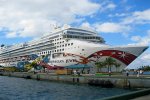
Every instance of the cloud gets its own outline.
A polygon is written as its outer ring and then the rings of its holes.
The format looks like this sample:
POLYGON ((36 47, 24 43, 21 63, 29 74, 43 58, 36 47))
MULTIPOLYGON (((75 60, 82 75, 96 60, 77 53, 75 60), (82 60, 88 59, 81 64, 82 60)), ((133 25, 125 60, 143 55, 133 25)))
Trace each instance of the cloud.
POLYGON ((147 34, 146 36, 132 36, 131 39, 133 41, 137 43, 129 44, 130 45, 149 45, 150 43, 150 29, 149 31, 148 29, 147 34))
POLYGON ((122 23, 127 24, 132 24, 130 23, 137 24, 150 23, 150 9, 146 9, 148 10, 140 11, 136 11, 131 14, 131 16, 129 16, 125 18, 124 18, 122 23))
POLYGON ((107 22, 100 24, 96 24, 94 25, 95 27, 98 32, 111 33, 125 33, 129 31, 130 30, 130 26, 125 25, 127 26, 123 25, 122 25, 118 23, 107 22))
POLYGON ((95 30, 93 29, 96 29, 92 26, 93 25, 87 22, 83 22, 80 27, 87 29, 95 30))
MULTIPOLYGON (((139 68, 144 65, 150 65, 150 61, 149 63, 150 59, 150 54, 149 50, 145 50, 147 51, 145 52, 140 56, 132 63, 127 67, 130 68, 139 68)), ((142 45, 149 45, 150 43, 150 29, 149 31, 148 29, 147 34, 146 36, 138 36, 140 35, 136 36, 132 36, 131 39, 131 40, 135 42, 136 43, 128 44, 129 45, 139 45, 137 46, 142 45)))
POLYGON ((80 1, 70 0, 32 0, 34 1, 28 0, 4 0, 0 2, 0 27, 7 27, 8 29, 8 33, 5 35, 10 38, 13 37, 31 37, 38 36, 43 35, 41 34, 51 31, 50 24, 60 24, 58 25, 66 24, 70 24, 75 22, 79 22, 84 20, 83 17, 91 15, 97 12, 101 7, 101 5, 99 4, 94 3, 88 0, 82 0, 79 2, 80 1))
POLYGON ((110 33, 120 33, 124 35, 128 33, 131 29, 131 27, 127 25, 123 25, 119 23, 108 22, 100 23, 95 23, 91 24, 87 22, 83 22, 80 27, 92 30, 96 30, 97 32, 110 33))
MULTIPOLYGON (((114 22, 106 22, 99 24, 96 23, 94 26, 98 32, 111 33, 123 33, 124 36, 127 36, 127 32, 128 34, 131 30, 132 24, 143 24, 150 23, 150 9, 146 9, 148 10, 141 11, 137 11, 130 13, 121 13, 109 14, 108 17, 122 17, 120 21, 118 23, 114 22)), ((142 40, 141 37, 137 36, 133 36, 131 40, 135 41, 137 40, 141 40, 141 45, 143 44, 147 44, 149 42, 149 38, 145 37, 144 36, 142 40)))
POLYGON ((116 7, 116 5, 112 3, 111 3, 107 5, 106 8, 107 9, 115 9, 116 7))
POLYGON ((133 36, 132 35, 131 40, 137 42, 135 41, 140 41, 141 39, 141 37, 139 36, 133 36))
POLYGON ((150 60, 150 53, 148 53, 144 54, 141 58, 141 59, 146 61, 149 62, 150 60))
POLYGON ((116 13, 114 14, 109 14, 108 17, 124 17, 129 15, 126 13, 116 13))
POLYGON ((15 32, 8 32, 6 35, 7 38, 13 38, 17 36, 17 33, 15 32))
POLYGON ((113 3, 108 1, 105 1, 101 3, 101 7, 100 11, 102 12, 106 11, 113 10, 118 6, 113 3))

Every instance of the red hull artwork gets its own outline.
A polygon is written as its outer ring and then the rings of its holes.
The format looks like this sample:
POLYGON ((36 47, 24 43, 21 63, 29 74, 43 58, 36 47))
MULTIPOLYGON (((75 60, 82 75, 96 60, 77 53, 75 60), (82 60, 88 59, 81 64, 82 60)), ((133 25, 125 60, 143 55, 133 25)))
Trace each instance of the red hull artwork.
POLYGON ((100 58, 105 56, 110 57, 111 57, 120 61, 126 65, 128 65, 134 60, 138 57, 134 55, 123 51, 115 50, 100 50, 102 51, 98 51, 94 53, 87 57, 82 56, 74 54, 68 53, 65 54, 65 56, 79 57, 80 59, 75 61, 79 64, 86 64, 92 61, 93 62, 97 62, 95 60, 91 59, 92 57, 95 58, 100 59, 100 58))
POLYGON ((116 59, 122 62, 127 65, 128 65, 134 60, 138 57, 134 55, 123 51, 115 50, 101 50, 103 51, 99 51, 94 53, 87 58, 96 57, 94 58, 99 57, 108 56, 116 59))

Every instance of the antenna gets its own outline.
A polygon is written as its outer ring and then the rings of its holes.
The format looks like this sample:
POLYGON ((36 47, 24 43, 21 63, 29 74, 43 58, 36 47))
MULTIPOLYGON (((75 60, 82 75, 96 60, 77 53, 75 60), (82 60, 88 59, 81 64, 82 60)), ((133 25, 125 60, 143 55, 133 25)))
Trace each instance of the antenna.
POLYGON ((58 24, 50 24, 50 27, 55 30, 60 28, 62 27, 58 26, 58 24))

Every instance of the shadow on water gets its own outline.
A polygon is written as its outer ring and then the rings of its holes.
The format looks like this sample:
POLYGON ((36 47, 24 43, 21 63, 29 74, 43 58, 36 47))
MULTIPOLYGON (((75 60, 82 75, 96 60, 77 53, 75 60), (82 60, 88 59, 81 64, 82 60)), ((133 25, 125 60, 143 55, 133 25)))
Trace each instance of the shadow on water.
POLYGON ((1 88, 0 95, 0 100, 93 100, 100 99, 106 97, 117 95, 133 91, 131 90, 126 89, 110 88, 104 88, 93 86, 86 85, 72 84, 60 83, 54 82, 40 81, 32 80, 28 80, 21 78, 8 77, 4 76, 0 76, 0 90, 1 88))

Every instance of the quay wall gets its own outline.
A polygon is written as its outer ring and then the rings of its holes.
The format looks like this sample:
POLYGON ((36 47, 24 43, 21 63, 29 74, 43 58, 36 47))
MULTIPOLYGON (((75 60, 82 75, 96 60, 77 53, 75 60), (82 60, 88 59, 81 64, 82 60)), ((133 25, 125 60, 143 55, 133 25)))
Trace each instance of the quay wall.
POLYGON ((95 82, 103 80, 106 81, 110 81, 115 87, 124 88, 150 88, 150 78, 146 77, 129 77, 123 76, 125 77, 119 76, 121 77, 117 76, 118 77, 113 76, 109 77, 110 76, 98 76, 100 77, 92 76, 81 76, 65 75, 60 75, 45 73, 38 73, 34 74, 34 73, 16 72, 0 72, 0 75, 14 77, 30 79, 42 80, 51 81, 63 82, 70 83, 87 84, 89 84, 90 81, 94 81, 95 82))

